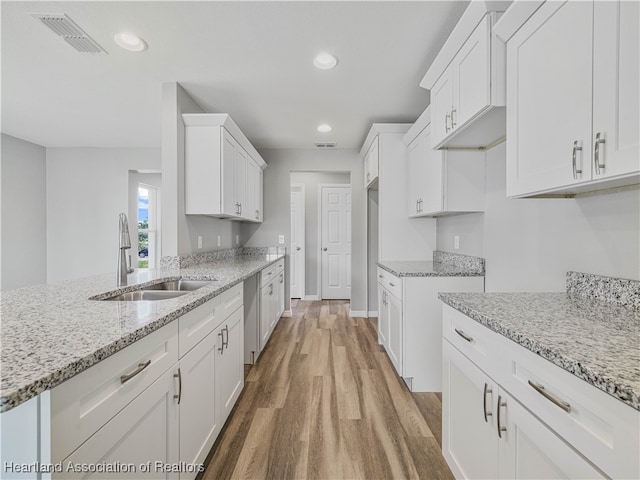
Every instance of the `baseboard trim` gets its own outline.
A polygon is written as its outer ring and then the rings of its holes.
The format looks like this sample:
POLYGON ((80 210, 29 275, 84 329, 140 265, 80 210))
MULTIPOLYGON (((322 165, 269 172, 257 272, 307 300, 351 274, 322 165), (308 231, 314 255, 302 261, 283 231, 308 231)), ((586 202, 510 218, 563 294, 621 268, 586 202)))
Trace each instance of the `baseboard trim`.
POLYGON ((318 295, 305 295, 304 299, 302 300, 307 301, 318 301, 320 300, 318 295))
POLYGON ((378 311, 369 311, 368 313, 368 317, 372 318, 370 317, 377 318, 378 316, 378 311))
POLYGON ((366 311, 362 311, 350 310, 349 315, 352 317, 366 317, 366 311))
POLYGON ((292 317, 292 311, 290 310, 285 310, 281 316, 284 317, 292 317))

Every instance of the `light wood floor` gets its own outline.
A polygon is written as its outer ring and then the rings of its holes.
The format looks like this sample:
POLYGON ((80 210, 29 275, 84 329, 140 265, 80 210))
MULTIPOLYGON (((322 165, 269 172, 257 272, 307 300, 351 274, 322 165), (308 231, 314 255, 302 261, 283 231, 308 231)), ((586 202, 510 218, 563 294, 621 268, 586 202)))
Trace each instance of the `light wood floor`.
POLYGON ((453 478, 440 452, 439 397, 433 394, 422 394, 416 397, 425 411, 423 416, 411 394, 397 375, 383 350, 377 345, 376 319, 351 318, 348 313, 349 303, 345 301, 297 302, 293 303, 293 317, 281 319, 260 359, 248 373, 243 392, 209 457, 209 465, 201 478, 208 480, 236 479, 398 479, 403 478, 448 479, 453 478), (437 436, 430 430, 428 420, 438 429, 437 436))

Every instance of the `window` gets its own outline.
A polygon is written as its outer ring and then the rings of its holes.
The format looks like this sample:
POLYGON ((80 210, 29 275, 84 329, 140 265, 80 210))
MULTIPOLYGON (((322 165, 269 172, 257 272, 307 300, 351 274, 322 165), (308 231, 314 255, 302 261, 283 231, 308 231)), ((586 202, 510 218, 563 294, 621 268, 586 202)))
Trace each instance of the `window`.
POLYGON ((158 195, 157 188, 152 186, 140 183, 138 186, 138 208, 137 212, 138 228, 138 257, 137 264, 138 268, 156 268, 158 252, 157 244, 158 232, 158 195))

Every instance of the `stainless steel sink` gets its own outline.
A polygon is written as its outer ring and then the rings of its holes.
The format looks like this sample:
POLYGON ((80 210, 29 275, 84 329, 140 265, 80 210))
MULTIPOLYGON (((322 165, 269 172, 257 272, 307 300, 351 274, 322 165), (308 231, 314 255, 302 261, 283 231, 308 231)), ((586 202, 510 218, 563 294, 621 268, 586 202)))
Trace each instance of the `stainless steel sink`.
POLYGON ((99 299, 106 301, 156 301, 174 298, 184 295, 190 292, 206 286, 214 282, 211 280, 193 280, 177 279, 163 282, 151 285, 143 286, 134 291, 125 293, 117 294, 107 298, 99 299))
POLYGON ((169 299, 181 296, 187 294, 188 291, 157 290, 145 290, 147 289, 124 293, 111 297, 102 299, 106 301, 155 301, 169 299))
POLYGON ((214 281, 196 280, 190 280, 178 279, 180 280, 168 281, 148 286, 143 287, 142 290, 149 291, 151 290, 156 291, 161 291, 165 290, 174 291, 193 291, 203 287, 211 284, 214 281))

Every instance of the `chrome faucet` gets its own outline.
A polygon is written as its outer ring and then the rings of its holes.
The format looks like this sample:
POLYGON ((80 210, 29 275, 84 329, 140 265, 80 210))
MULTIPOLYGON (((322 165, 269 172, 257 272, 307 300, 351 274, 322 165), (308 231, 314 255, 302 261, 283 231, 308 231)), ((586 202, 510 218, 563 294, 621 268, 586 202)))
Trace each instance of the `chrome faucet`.
POLYGON ((130 265, 131 260, 129 255, 129 260, 127 263, 127 256, 125 250, 131 249, 131 243, 126 213, 119 213, 119 249, 117 267, 117 286, 127 286, 127 274, 133 272, 134 270, 130 265))

